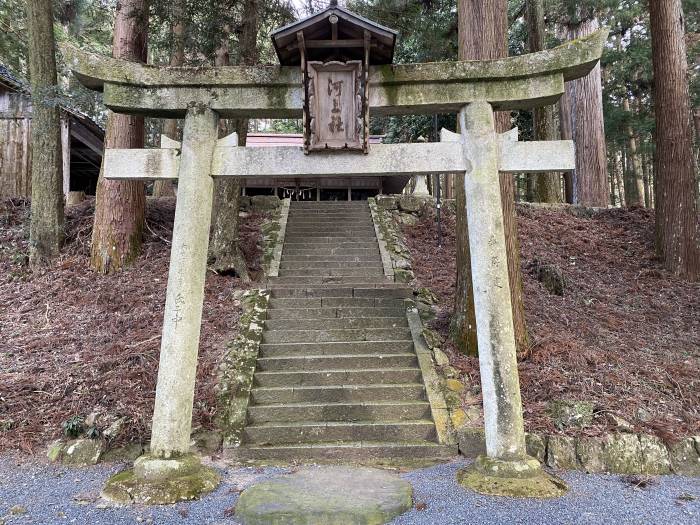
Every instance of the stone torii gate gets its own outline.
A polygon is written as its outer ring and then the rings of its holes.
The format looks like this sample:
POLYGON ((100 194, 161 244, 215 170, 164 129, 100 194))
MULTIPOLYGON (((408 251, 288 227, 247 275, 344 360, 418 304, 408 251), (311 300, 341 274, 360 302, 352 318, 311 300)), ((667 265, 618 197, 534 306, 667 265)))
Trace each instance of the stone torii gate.
POLYGON ((185 119, 182 147, 145 150, 106 150, 103 176, 112 179, 178 179, 178 193, 162 337, 150 453, 136 460, 134 470, 119 474, 107 483, 105 496, 154 503, 166 503, 194 497, 217 486, 218 475, 189 453, 192 409, 202 309, 214 177, 335 176, 378 176, 465 172, 466 206, 479 343, 487 454, 462 474, 462 483, 485 493, 545 496, 561 493, 563 485, 542 472, 539 462, 526 454, 510 299, 498 172, 564 171, 574 169, 574 150, 571 141, 517 142, 517 132, 498 136, 494 129, 493 111, 531 108, 555 103, 564 91, 564 82, 586 75, 599 61, 608 32, 604 30, 548 51, 497 60, 376 66, 369 67, 369 108, 375 115, 458 113, 461 134, 443 132, 441 143, 373 145, 368 153, 320 151, 308 156, 299 147, 251 148, 233 146, 227 138, 217 140, 219 118, 301 118, 304 100, 301 70, 295 67, 243 66, 188 68, 155 67, 87 53, 69 47, 63 50, 76 76, 86 87, 104 91, 104 104, 115 112, 185 119))

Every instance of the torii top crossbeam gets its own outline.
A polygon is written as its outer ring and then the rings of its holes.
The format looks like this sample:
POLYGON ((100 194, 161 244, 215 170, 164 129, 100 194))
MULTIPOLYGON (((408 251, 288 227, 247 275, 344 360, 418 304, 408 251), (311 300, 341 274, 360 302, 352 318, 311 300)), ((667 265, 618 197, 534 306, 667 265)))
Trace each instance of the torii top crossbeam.
MULTIPOLYGON (((585 76, 599 61, 607 34, 607 30, 600 30, 584 38, 568 42, 556 48, 536 53, 489 61, 463 61, 375 66, 370 67, 370 107, 373 115, 455 113, 468 103, 484 99, 496 110, 526 109, 555 103, 564 91, 564 82, 585 76)), ((188 107, 198 103, 208 107, 223 117, 275 118, 301 118, 304 99, 301 72, 298 67, 288 66, 158 67, 92 54, 67 46, 62 49, 77 78, 88 88, 104 91, 104 105, 116 112, 163 117, 183 117, 188 107)))

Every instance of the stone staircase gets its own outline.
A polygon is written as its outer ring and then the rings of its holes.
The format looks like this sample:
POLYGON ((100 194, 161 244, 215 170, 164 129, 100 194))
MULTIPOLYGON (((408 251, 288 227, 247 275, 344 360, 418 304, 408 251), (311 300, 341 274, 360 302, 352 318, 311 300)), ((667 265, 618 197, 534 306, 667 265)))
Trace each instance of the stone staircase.
POLYGON ((241 446, 228 451, 234 459, 244 461, 368 461, 406 462, 439 460, 451 457, 456 453, 455 447, 440 445, 407 319, 404 302, 413 293, 404 285, 397 285, 385 278, 372 219, 367 202, 292 202, 290 208, 278 278, 270 278, 271 297, 241 446))

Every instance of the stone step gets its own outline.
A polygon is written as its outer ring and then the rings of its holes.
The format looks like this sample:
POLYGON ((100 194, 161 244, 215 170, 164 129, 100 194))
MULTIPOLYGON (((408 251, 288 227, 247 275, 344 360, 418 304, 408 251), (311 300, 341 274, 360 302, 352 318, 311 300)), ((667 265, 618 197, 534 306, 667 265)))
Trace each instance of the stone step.
POLYGON ((320 222, 326 220, 338 222, 346 222, 353 221, 366 223, 372 220, 372 215, 368 212, 350 212, 342 213, 338 212, 332 213, 310 213, 290 212, 287 217, 293 220, 293 222, 309 221, 320 222))
POLYGON ((288 245, 307 244, 311 243, 321 245, 332 244, 361 243, 377 243, 376 236, 369 236, 371 235, 353 237, 341 236, 311 237, 300 235, 289 236, 285 235, 284 244, 288 245))
POLYGON ((332 330, 388 328, 408 327, 408 323, 404 312, 400 317, 388 317, 328 318, 317 319, 313 318, 301 319, 269 319, 265 321, 265 329, 270 331, 283 330, 332 330))
POLYGON ((270 357, 261 357, 257 359, 258 371, 286 371, 303 370, 307 371, 330 370, 349 370, 393 368, 417 368, 417 358, 415 353, 405 353, 389 354, 375 353, 362 355, 350 354, 328 355, 306 355, 270 357))
POLYGON ((248 424, 258 424, 272 422, 322 421, 390 421, 423 420, 431 418, 431 412, 429 403, 424 401, 416 401, 398 402, 389 401, 385 402, 349 403, 300 403, 269 405, 259 405, 248 407, 248 424))
POLYGON ((248 425, 244 430, 242 436, 244 443, 265 444, 273 445, 277 444, 310 443, 321 441, 407 441, 420 440, 431 441, 436 439, 436 432, 432 420, 409 420, 405 421, 379 422, 374 421, 348 422, 326 422, 322 421, 294 422, 273 422, 256 425, 248 425))
POLYGON ((285 233, 285 237, 288 233, 290 236, 301 235, 326 237, 341 236, 367 236, 376 233, 373 226, 359 226, 346 224, 342 225, 330 225, 324 224, 320 225, 298 224, 288 224, 285 233))
POLYGON ((364 248, 340 247, 329 247, 327 248, 322 245, 317 246, 313 245, 307 247, 301 248, 286 246, 283 248, 282 257, 289 255, 297 256, 302 255, 327 256, 341 255, 344 256, 356 256, 375 257, 378 261, 380 256, 378 245, 364 248))
POLYGON ((405 311, 403 308, 357 307, 297 308, 273 308, 268 309, 267 317, 270 320, 316 319, 323 320, 337 319, 352 318, 371 318, 398 317, 405 316, 405 311))
POLYGON ((326 269, 330 270, 343 269, 364 268, 379 269, 383 269, 383 265, 373 256, 372 260, 350 264, 346 261, 324 260, 326 261, 281 261, 280 268, 282 270, 303 270, 307 269, 311 270, 318 269, 326 269))
POLYGON ((301 308, 334 308, 338 307, 343 308, 371 308, 375 307, 380 308, 398 308, 405 309, 404 299, 400 298, 378 298, 356 297, 332 297, 300 298, 278 298, 272 297, 268 303, 270 310, 278 309, 301 308))
POLYGON ((300 342, 341 342, 364 341, 376 341, 398 339, 404 340, 411 338, 411 331, 407 328, 400 327, 396 328, 374 328, 326 330, 272 330, 263 332, 263 342, 267 343, 300 342))
POLYGON ((330 250, 342 248, 351 249, 374 249, 378 247, 377 240, 361 241, 357 242, 348 240, 343 240, 331 243, 332 242, 323 242, 319 243, 314 240, 305 239, 294 242, 285 242, 284 247, 286 248, 283 252, 290 249, 298 250, 303 249, 311 249, 316 250, 321 249, 326 250, 330 250))
POLYGON ((388 355, 412 353, 414 349, 412 340, 407 339, 403 340, 395 340, 364 342, 336 342, 314 343, 261 343, 260 348, 260 358, 272 358, 293 357, 313 355, 333 356, 340 355, 373 355, 377 354, 388 355))
POLYGON ((316 386, 340 386, 362 384, 377 384, 418 383, 423 379, 419 368, 382 368, 380 369, 370 369, 291 371, 264 371, 256 372, 254 378, 254 385, 259 387, 316 386))
POLYGON ((326 297, 356 297, 379 298, 413 298, 412 290, 406 288, 402 285, 392 284, 377 284, 373 287, 367 286, 359 287, 350 287, 346 285, 335 285, 327 284, 320 288, 308 287, 305 285, 285 285, 281 284, 274 287, 271 291, 272 298, 303 298, 326 297))
POLYGON ((290 285, 349 285, 383 283, 391 283, 382 273, 372 272, 373 274, 369 274, 361 276, 353 275, 348 276, 308 275, 304 277, 300 276, 288 276, 272 277, 268 279, 269 286, 290 285))
POLYGON ((347 265, 351 265, 355 262, 355 265, 362 265, 367 262, 374 264, 378 264, 379 262, 377 255, 365 256, 337 255, 330 256, 326 255, 288 255, 282 257, 281 264, 285 264, 290 262, 317 263, 334 262, 339 263, 343 263, 347 265))
POLYGON ((368 208, 368 205, 367 201, 359 200, 361 201, 346 201, 348 200, 334 201, 329 200, 327 201, 310 201, 291 201, 290 206, 292 209, 297 208, 331 208, 354 207, 368 208))
POLYGON ((329 232, 325 230, 321 230, 317 231, 300 231, 294 232, 286 231, 285 236, 285 242, 288 238, 290 239, 301 238, 309 240, 322 239, 331 237, 336 238, 350 239, 357 238, 367 238, 376 240, 376 235, 373 230, 359 231, 353 230, 337 231, 329 232))
POLYGON ((401 442, 387 442, 351 441, 349 442, 316 442, 311 444, 283 445, 276 446, 264 445, 245 445, 224 449, 224 456, 232 461, 247 462, 281 462, 300 461, 305 462, 386 463, 392 464, 396 463, 423 464, 450 460, 457 456, 457 446, 440 445, 429 441, 401 442))
POLYGON ((375 266, 359 266, 335 268, 312 267, 300 268, 280 268, 279 275, 281 277, 326 276, 330 277, 335 276, 384 276, 384 271, 380 264, 375 266))
POLYGON ((378 384, 329 386, 263 387, 256 387, 251 390, 251 400, 254 405, 271 404, 280 404, 310 402, 319 402, 323 403, 342 402, 391 401, 425 401, 425 390, 422 383, 408 383, 406 384, 378 384))

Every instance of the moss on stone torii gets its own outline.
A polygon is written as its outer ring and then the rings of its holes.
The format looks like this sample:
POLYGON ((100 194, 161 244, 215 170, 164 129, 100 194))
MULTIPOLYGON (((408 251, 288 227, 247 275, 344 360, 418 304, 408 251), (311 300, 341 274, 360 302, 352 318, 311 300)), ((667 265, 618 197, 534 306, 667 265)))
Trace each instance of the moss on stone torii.
MULTIPOLYGON (((486 100, 496 109, 523 109, 554 103, 563 92, 563 83, 586 75, 599 60, 607 37, 607 30, 603 29, 586 37, 546 51, 496 60, 480 61, 462 61, 375 66, 370 69, 370 104, 372 113, 377 115, 417 113, 451 112, 474 100, 486 100)), ((118 112, 145 114, 162 117, 182 116, 189 104, 204 103, 224 116, 243 116, 253 118, 287 118, 301 116, 303 101, 301 71, 295 67, 265 66, 186 67, 166 67, 150 66, 85 52, 70 46, 63 46, 63 51, 68 63, 79 80, 88 88, 105 91, 105 105, 118 112)))

